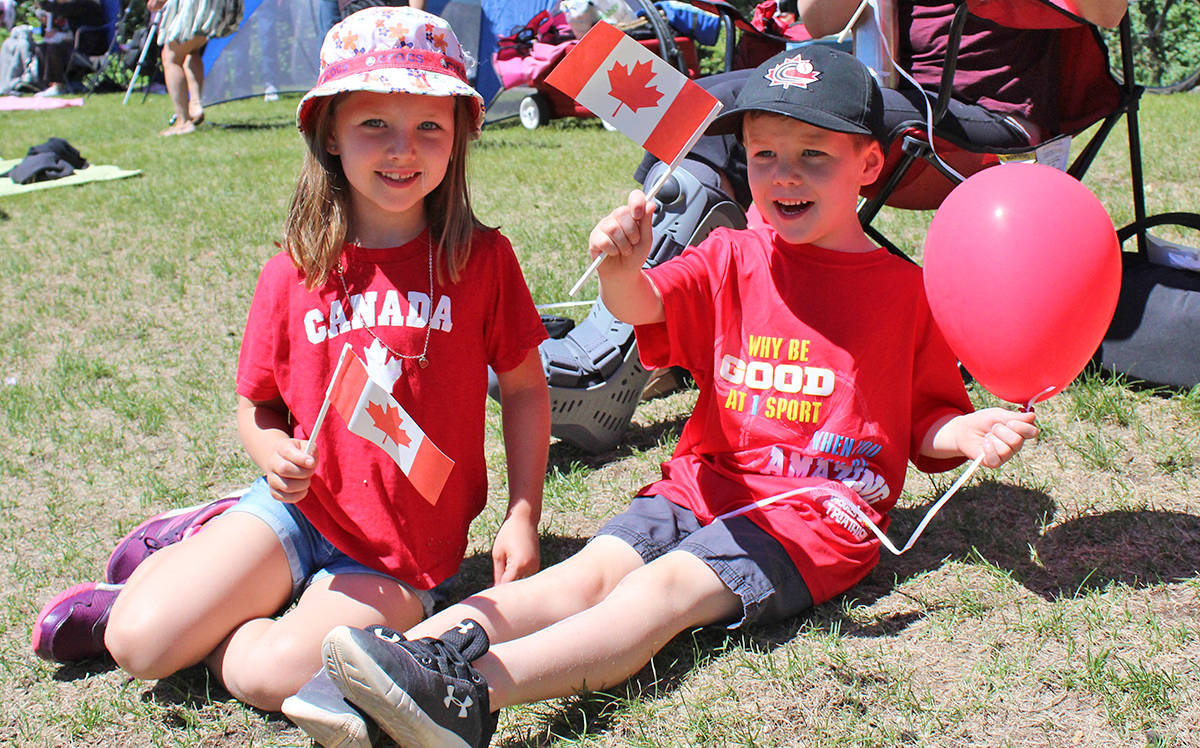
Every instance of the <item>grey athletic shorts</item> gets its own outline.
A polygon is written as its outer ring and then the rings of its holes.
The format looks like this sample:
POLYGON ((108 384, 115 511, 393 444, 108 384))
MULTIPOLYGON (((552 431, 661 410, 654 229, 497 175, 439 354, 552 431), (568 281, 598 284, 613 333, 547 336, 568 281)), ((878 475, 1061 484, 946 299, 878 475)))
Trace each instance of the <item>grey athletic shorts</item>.
POLYGON ((615 536, 632 546, 647 564, 669 551, 680 550, 696 556, 714 571, 725 585, 742 600, 743 618, 728 625, 731 629, 754 621, 770 622, 790 618, 812 607, 812 597, 807 586, 782 545, 754 523, 742 516, 702 525, 691 511, 660 496, 635 497, 627 510, 608 521, 596 534, 615 536))

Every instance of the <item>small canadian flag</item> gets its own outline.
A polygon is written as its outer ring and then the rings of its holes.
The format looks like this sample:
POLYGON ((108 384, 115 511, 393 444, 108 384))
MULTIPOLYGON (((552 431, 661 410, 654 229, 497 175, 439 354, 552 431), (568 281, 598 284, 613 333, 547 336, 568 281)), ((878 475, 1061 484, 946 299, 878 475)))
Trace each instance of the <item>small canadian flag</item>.
POLYGON ((326 400, 313 431, 314 437, 330 404, 345 420, 349 431, 377 445, 390 455, 423 498, 432 504, 436 504, 454 462, 436 447, 420 427, 385 389, 370 379, 366 367, 347 345, 343 350, 326 395, 326 400))
POLYGON ((672 168, 689 150, 723 106, 717 99, 637 41, 607 23, 598 22, 547 76, 546 82, 578 102, 672 168))

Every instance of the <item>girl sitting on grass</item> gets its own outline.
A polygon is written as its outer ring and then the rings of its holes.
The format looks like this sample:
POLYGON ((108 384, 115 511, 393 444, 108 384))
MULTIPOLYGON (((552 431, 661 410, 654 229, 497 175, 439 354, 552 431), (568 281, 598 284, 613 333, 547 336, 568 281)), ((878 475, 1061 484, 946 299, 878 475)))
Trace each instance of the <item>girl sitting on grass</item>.
MULTIPOLYGON (((309 146, 284 230, 285 250, 266 262, 255 290, 238 365, 238 432, 249 455, 265 474, 238 502, 185 538, 145 558, 122 585, 81 584, 55 598, 39 613, 32 640, 39 655, 60 661, 108 654, 133 676, 153 680, 204 661, 233 696, 261 709, 276 710, 321 668, 320 641, 333 626, 380 623, 404 631, 432 612, 431 589, 456 572, 466 550, 469 525, 485 504, 484 420, 489 366, 496 371, 503 399, 503 432, 508 464, 509 506, 492 548, 496 583, 527 576, 539 568, 538 526, 549 437, 549 400, 537 348, 545 333, 510 244, 498 231, 482 226, 471 210, 466 181, 466 147, 482 126, 482 97, 467 83, 461 48, 447 22, 412 8, 371 7, 332 27, 323 44, 319 82, 299 103, 298 126, 309 146), (307 444, 344 345, 366 360, 370 379, 392 395, 432 443, 454 462, 439 496, 425 498, 390 454, 355 435, 332 413, 311 445, 307 444)), ((394 445, 406 447, 408 423, 375 421, 394 445)))

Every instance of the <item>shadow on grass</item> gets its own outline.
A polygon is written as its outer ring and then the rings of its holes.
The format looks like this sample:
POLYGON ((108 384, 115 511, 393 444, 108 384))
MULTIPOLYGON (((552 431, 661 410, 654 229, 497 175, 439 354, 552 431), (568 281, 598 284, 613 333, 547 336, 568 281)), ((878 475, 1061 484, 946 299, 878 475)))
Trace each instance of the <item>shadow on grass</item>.
POLYGON ((281 118, 274 119, 251 121, 211 123, 213 129, 228 130, 276 130, 295 127, 295 121, 290 118, 285 119, 281 118))
POLYGON ((212 675, 205 665, 195 665, 158 680, 152 687, 144 691, 141 696, 141 700, 165 706, 176 706, 196 710, 215 702, 226 702, 235 700, 212 675))
POLYGON ((70 682, 117 670, 117 666, 111 658, 105 656, 100 658, 81 662, 61 665, 52 676, 55 681, 62 682, 70 682))
MULTIPOLYGON (((995 482, 985 482, 965 490, 943 508, 911 551, 898 557, 884 551, 879 565, 861 583, 843 596, 858 605, 870 605, 889 593, 898 584, 941 566, 946 559, 983 560, 1011 574, 1015 580, 1048 602, 1118 585, 1138 588, 1194 577, 1200 574, 1200 517, 1169 511, 1117 511, 1071 519, 1042 533, 1044 522, 1054 511, 1053 501, 1042 492, 995 482)), ((828 617, 825 627, 858 636, 894 635, 923 616, 918 612, 906 612, 862 624, 838 613, 828 617)), ((893 522, 888 535, 900 547, 930 507, 925 506, 892 510, 893 522)))
POLYGON ((1116 511, 1074 520, 1052 529, 1033 543, 1040 564, 1032 563, 1027 555, 1023 564, 1013 569, 1022 584, 1047 599, 1073 596, 1079 593, 1103 589, 1114 583, 1138 588, 1193 577, 1200 573, 1200 517, 1168 511, 1116 511))
MULTIPOLYGON (((857 605, 870 605, 905 581, 941 567, 947 559, 981 559, 1013 574, 1013 578, 1041 597, 1053 601, 1115 584, 1142 587, 1200 575, 1200 517, 1165 511, 1117 511, 1070 520, 1042 534, 1041 529, 1056 507, 1043 492, 989 481, 965 490, 942 510, 911 551, 897 557, 885 551, 879 567, 843 597, 806 615, 778 623, 752 625, 744 633, 713 626, 680 634, 655 656, 652 662, 627 683, 606 693, 596 693, 530 706, 535 719, 500 744, 508 748, 548 746, 562 739, 572 740, 605 732, 628 707, 628 700, 669 694, 695 669, 730 646, 766 653, 794 639, 802 629, 812 627, 851 636, 892 636, 926 615, 916 610, 864 623, 846 616, 838 603, 845 598, 857 605)), ((931 504, 894 510, 889 536, 901 547, 931 504)), ((565 550, 569 551, 572 539, 560 538, 565 550)))
MULTIPOLYGON (((448 597, 447 605, 461 600, 470 595, 492 586, 493 578, 492 560, 489 553, 482 552, 466 557, 460 566, 458 574, 450 580, 445 591, 448 597)), ((541 567, 545 568, 564 560, 579 551, 587 542, 589 538, 550 535, 541 537, 541 567)))
MULTIPOLYGON (((140 698, 145 702, 152 702, 163 709, 162 721, 165 726, 175 729, 187 727, 195 722, 197 714, 214 704, 238 702, 219 682, 204 665, 196 665, 156 681, 152 687, 143 691, 140 698)), ((288 729, 293 724, 278 712, 266 712, 248 705, 244 705, 270 726, 273 731, 288 729)))
POLYGON ((675 417, 662 419, 647 425, 631 424, 623 431, 619 444, 611 450, 594 454, 590 453, 564 441, 558 441, 551 444, 548 457, 548 468, 569 471, 573 465, 581 465, 594 470, 637 453, 656 448, 665 443, 672 445, 676 442, 689 414, 681 414, 675 417))

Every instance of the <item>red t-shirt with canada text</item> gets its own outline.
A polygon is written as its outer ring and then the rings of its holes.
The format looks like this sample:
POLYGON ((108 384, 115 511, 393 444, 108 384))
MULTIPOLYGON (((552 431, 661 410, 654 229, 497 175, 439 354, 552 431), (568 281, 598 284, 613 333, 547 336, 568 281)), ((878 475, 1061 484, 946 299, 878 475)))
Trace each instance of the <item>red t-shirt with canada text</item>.
POLYGON ((318 466, 308 494, 297 506, 324 537, 352 558, 421 589, 430 588, 456 572, 465 551, 469 524, 485 505, 487 482, 483 449, 489 365, 500 373, 515 367, 547 336, 508 240, 495 230, 476 233, 468 262, 457 283, 435 281, 432 297, 429 292, 429 231, 404 246, 386 249, 345 248, 346 291, 337 275, 311 292, 304 288, 302 275, 285 252, 274 256, 263 268, 251 306, 239 360, 236 391, 252 401, 283 400, 292 416, 295 438, 308 439, 343 346, 348 343, 367 366, 371 379, 385 386, 436 446, 455 462, 436 505, 422 498, 386 452, 350 431, 331 408, 317 437, 318 466), (419 356, 428 338, 427 368, 395 356, 419 356))
POLYGON ((962 460, 930 460, 918 454, 924 436, 936 419, 971 411, 954 357, 929 314, 920 268, 882 249, 867 253, 845 253, 786 243, 768 227, 738 231, 717 228, 702 244, 649 271, 652 282, 662 295, 666 321, 636 328, 640 357, 647 368, 675 365, 689 369, 699 386, 698 400, 671 459, 662 465, 662 479, 642 489, 642 495, 659 494, 693 511, 702 522, 761 499, 796 488, 813 489, 745 514, 784 545, 818 604, 856 584, 878 561, 879 541, 838 503, 849 500, 883 529, 902 488, 909 459, 925 471, 947 470, 962 460))

